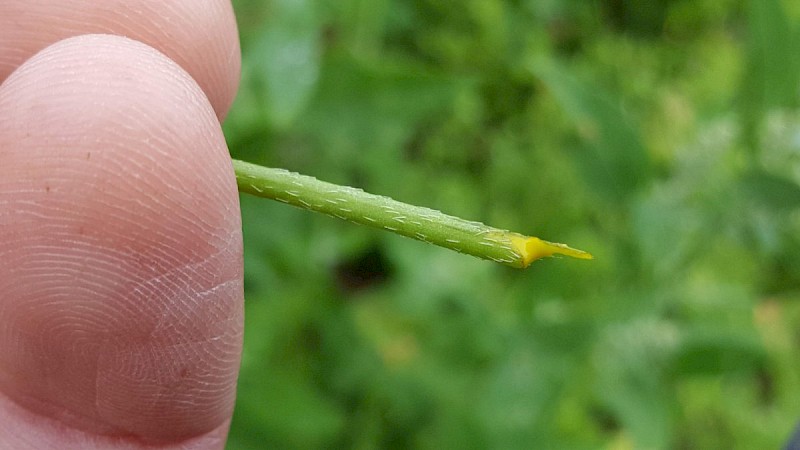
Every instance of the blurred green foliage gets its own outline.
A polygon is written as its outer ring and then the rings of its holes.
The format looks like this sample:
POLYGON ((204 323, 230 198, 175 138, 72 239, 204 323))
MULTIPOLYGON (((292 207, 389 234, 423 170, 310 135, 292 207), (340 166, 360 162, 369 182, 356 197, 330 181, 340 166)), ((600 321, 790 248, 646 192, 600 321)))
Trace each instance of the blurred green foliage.
POLYGON ((246 260, 246 338, 239 392, 229 448, 477 449, 582 448, 637 449, 780 448, 800 415, 800 166, 800 4, 786 0, 650 0, 236 0, 244 57, 242 88, 225 127, 233 156, 304 173, 590 250, 596 261, 543 260, 526 271, 517 271, 395 236, 261 200, 242 198, 246 260))

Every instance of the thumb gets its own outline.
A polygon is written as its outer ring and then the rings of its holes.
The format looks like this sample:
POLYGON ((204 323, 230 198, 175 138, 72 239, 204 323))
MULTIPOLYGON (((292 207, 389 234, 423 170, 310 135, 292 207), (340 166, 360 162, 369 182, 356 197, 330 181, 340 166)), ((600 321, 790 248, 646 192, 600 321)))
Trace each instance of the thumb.
MULTIPOLYGON (((0 410, 0 435, 14 434, 13 423, 32 423, 18 417, 20 409, 59 422, 83 433, 144 442, 175 442, 212 433, 224 437, 232 412, 242 338, 242 244, 237 189, 224 139, 214 112, 202 91, 180 67, 148 46, 120 37, 93 35, 68 39, 45 49, 18 69, 0 88, 0 391, 19 408, 0 410)), ((64 427, 37 432, 55 447, 64 427)))

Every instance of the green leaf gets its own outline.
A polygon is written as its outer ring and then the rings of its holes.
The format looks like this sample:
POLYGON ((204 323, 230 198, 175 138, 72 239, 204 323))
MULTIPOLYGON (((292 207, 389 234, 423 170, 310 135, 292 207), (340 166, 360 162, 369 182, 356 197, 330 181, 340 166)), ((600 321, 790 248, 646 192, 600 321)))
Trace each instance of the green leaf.
POLYGON ((614 200, 621 200, 639 189, 646 184, 652 175, 652 164, 638 131, 632 121, 610 95, 606 94, 599 88, 579 79, 553 61, 541 61, 532 67, 533 71, 543 82, 572 121, 581 136, 586 151, 577 153, 578 159, 589 183, 614 200))
POLYGON ((745 83, 746 95, 753 101, 758 101, 764 109, 775 107, 796 105, 798 101, 800 74, 800 53, 798 53, 798 30, 793 27, 780 0, 752 0, 748 2, 749 36, 747 75, 745 83))
POLYGON ((677 350, 673 369, 675 373, 683 377, 695 375, 715 375, 733 372, 752 371, 762 366, 766 357, 763 347, 754 337, 726 331, 713 332, 703 331, 697 331, 686 336, 677 350))
POLYGON ((289 443, 292 448, 324 448, 326 443, 334 441, 345 424, 340 410, 315 389, 313 382, 298 375, 296 371, 273 369, 256 373, 244 373, 240 380, 240 393, 245 395, 238 395, 236 414, 231 429, 230 444, 237 448, 250 449, 272 448, 277 445, 283 446, 289 443))
POLYGON ((548 432, 557 410, 558 402, 567 381, 566 374, 573 370, 572 362, 563 356, 540 351, 526 342, 517 342, 505 360, 500 362, 491 372, 486 392, 478 408, 482 424, 486 428, 492 448, 521 449, 546 447, 545 442, 549 439, 548 432))
POLYGON ((285 128, 294 122, 306 105, 315 90, 319 77, 321 51, 319 47, 320 37, 320 27, 313 0, 276 0, 271 3, 274 9, 268 24, 257 39, 254 46, 248 50, 245 61, 250 61, 259 81, 263 83, 263 94, 269 117, 273 125, 279 128, 285 128))
POLYGON ((753 152, 757 152, 761 125, 765 115, 771 108, 797 106, 800 92, 800 54, 797 50, 800 42, 800 28, 793 29, 792 24, 783 8, 780 0, 750 0, 748 4, 749 32, 747 63, 741 94, 742 118, 744 127, 744 140, 753 152))
POLYGON ((671 410, 670 389, 664 370, 674 350, 676 331, 668 322, 642 318, 637 320, 610 327, 597 348, 595 356, 597 375, 596 394, 603 402, 605 407, 619 420, 620 424, 636 443, 636 448, 668 448, 672 438, 673 419, 671 410))
POLYGON ((369 64, 341 53, 333 53, 325 60, 319 88, 302 128, 320 134, 325 134, 350 139, 359 145, 357 149, 363 158, 366 149, 374 150, 376 141, 392 139, 394 144, 412 133, 414 125, 434 112, 443 110, 453 98, 458 80, 432 74, 417 66, 400 63, 378 66, 369 64))
POLYGON ((776 212, 795 210, 800 206, 800 185, 793 181, 761 170, 751 170, 740 179, 739 186, 747 197, 757 205, 776 212))

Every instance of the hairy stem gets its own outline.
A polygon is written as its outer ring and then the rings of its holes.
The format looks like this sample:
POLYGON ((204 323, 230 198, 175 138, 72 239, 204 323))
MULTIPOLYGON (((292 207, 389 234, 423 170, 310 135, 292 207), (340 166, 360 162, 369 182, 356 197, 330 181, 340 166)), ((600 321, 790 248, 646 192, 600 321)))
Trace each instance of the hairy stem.
POLYGON ((591 254, 560 244, 554 243, 451 216, 432 209, 407 204, 382 196, 370 194, 355 188, 324 182, 314 178, 285 170, 265 167, 237 160, 233 160, 239 191, 258 196, 272 199, 357 223, 387 230, 398 234, 518 268, 524 268, 537 259, 558 254, 584 259, 592 259, 591 254))

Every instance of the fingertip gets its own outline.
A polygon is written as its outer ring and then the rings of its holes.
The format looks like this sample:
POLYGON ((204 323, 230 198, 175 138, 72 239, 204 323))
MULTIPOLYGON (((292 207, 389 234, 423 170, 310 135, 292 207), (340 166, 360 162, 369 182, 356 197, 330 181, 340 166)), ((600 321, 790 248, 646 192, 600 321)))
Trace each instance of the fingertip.
POLYGON ((0 238, 0 368, 0 390, 38 413, 61 418, 84 430, 161 442, 201 435, 221 426, 232 414, 242 337, 242 243, 237 190, 227 149, 215 112, 194 79, 170 59, 142 43, 116 36, 90 35, 66 39, 45 49, 16 70, 0 88, 0 226, 5 231, 0 238))
POLYGON ((239 82, 241 62, 237 25, 231 2, 227 0, 174 0, 155 2, 147 0, 107 0, 100 2, 92 0, 56 0, 31 2, 27 0, 9 0, 0 2, 0 83, 17 67, 40 50, 60 40, 74 36, 97 33, 125 36, 147 44, 163 53, 183 67, 199 84, 213 105, 219 120, 224 119, 235 97, 239 82))

